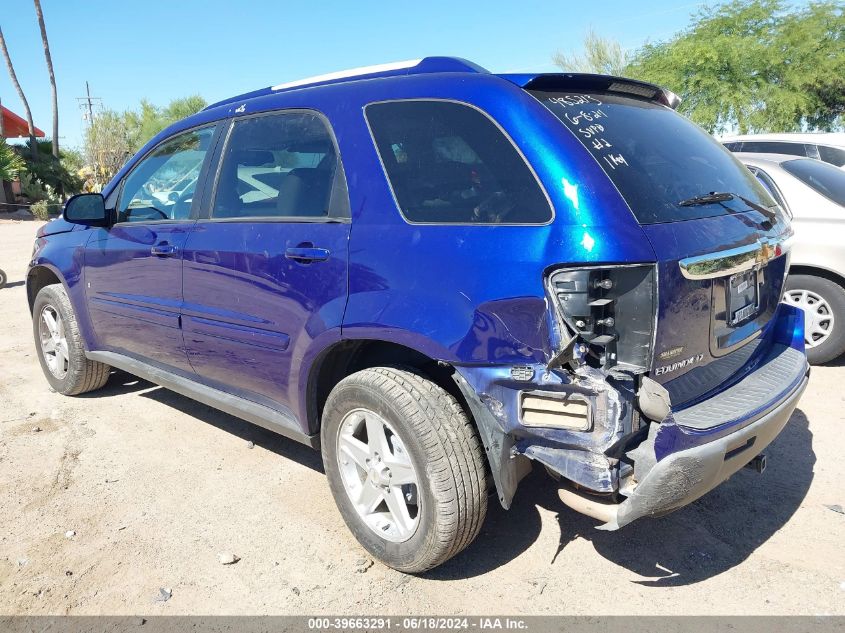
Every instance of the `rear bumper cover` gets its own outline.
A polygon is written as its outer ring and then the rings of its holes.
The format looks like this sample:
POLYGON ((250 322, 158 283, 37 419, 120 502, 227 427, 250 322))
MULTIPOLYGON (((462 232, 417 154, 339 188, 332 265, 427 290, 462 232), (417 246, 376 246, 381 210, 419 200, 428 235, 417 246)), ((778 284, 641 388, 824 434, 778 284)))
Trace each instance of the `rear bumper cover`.
MULTIPOLYGON (((762 414, 754 421, 727 435, 709 442, 670 454, 654 464, 630 495, 620 504, 608 508, 607 522, 598 529, 615 530, 643 516, 660 516, 691 503, 724 481, 763 451, 782 430, 791 416, 808 383, 809 367, 805 366, 803 375, 790 393, 773 408, 762 414)), ((650 437, 645 443, 653 442, 654 437, 650 437)))

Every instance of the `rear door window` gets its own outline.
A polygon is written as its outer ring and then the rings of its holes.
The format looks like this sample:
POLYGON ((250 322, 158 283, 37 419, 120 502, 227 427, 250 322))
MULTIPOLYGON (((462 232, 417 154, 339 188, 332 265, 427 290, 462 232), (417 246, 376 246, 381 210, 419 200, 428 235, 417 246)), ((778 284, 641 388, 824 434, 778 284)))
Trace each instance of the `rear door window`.
POLYGON ((641 224, 664 223, 750 211, 750 206, 740 198, 746 199, 757 205, 772 207, 774 202, 760 183, 726 148, 696 125, 667 107, 642 99, 607 92, 573 93, 530 91, 558 118, 592 155, 618 189, 641 224), (704 204, 684 205, 680 203, 713 192, 732 193, 735 199, 704 204))
POLYGON ((380 157, 400 211, 409 222, 422 223, 505 224, 543 224, 552 220, 552 209, 534 174, 513 144, 490 118, 470 106, 453 102, 421 100, 377 103, 367 106, 366 115, 380 157))
POLYGON ((803 143, 780 142, 772 141, 744 141, 742 150, 743 152, 758 153, 771 153, 792 155, 806 157, 807 151, 803 143))
POLYGON ((346 216, 348 204, 334 142, 324 119, 315 112, 295 111, 248 117, 234 122, 222 157, 212 214, 212 218, 317 218, 331 216, 346 216))
POLYGON ((787 161, 781 164, 782 168, 822 195, 840 205, 845 206, 845 171, 826 163, 810 159, 796 159, 787 161))

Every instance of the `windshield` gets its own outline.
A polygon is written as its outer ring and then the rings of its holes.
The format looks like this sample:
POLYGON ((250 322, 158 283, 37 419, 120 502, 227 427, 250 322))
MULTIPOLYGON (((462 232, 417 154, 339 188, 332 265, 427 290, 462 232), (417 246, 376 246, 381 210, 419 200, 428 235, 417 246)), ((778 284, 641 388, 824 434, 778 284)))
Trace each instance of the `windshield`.
POLYGON ((770 208, 776 204, 755 178, 728 150, 690 121, 667 107, 647 101, 609 93, 573 93, 530 91, 555 114, 593 156, 620 192, 641 224, 671 222, 750 211, 749 202, 770 208), (729 198, 724 196, 689 204, 690 199, 700 198, 713 192, 734 194, 729 198))
POLYGON ((816 191, 839 205, 845 206, 845 171, 831 165, 811 159, 797 159, 784 162, 781 166, 788 172, 816 191))

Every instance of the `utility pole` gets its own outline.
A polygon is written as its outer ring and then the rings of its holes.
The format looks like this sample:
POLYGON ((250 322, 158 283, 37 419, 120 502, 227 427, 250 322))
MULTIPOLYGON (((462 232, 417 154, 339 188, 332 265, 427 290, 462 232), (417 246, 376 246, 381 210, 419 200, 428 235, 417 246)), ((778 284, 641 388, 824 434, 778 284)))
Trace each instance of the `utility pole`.
POLYGON ((92 97, 89 84, 86 80, 86 97, 76 97, 83 114, 82 117, 89 125, 93 125, 94 115, 94 107, 95 103, 99 108, 102 108, 102 99, 98 97, 92 97))
MULTIPOLYGON (((82 114, 82 119, 87 122, 89 130, 89 135, 94 123, 94 109, 96 105, 98 109, 102 110, 102 99, 98 97, 92 97, 88 80, 85 83, 86 93, 84 97, 76 97, 82 114)), ((97 154, 99 148, 89 146, 91 155, 87 158, 93 163, 91 166, 94 171, 94 179, 96 183, 99 178, 99 157, 97 154)))

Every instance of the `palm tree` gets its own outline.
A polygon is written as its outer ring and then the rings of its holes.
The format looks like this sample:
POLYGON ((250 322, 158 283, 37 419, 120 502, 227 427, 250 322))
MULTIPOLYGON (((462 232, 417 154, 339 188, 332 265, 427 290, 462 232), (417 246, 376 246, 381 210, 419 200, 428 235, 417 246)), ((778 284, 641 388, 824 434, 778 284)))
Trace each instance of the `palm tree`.
POLYGON ((11 80, 17 91, 20 99, 23 104, 28 125, 28 130, 30 141, 30 149, 33 161, 37 159, 37 154, 38 150, 34 130, 34 124, 30 108, 27 100, 16 75, 6 44, 1 27, 0 29, 0 50, 4 56, 11 80))
POLYGON ((40 29, 51 87, 52 95, 52 115, 53 126, 52 135, 52 153, 55 158, 59 159, 58 120, 57 89, 49 45, 40 0, 34 0, 35 8, 38 22, 40 29))

